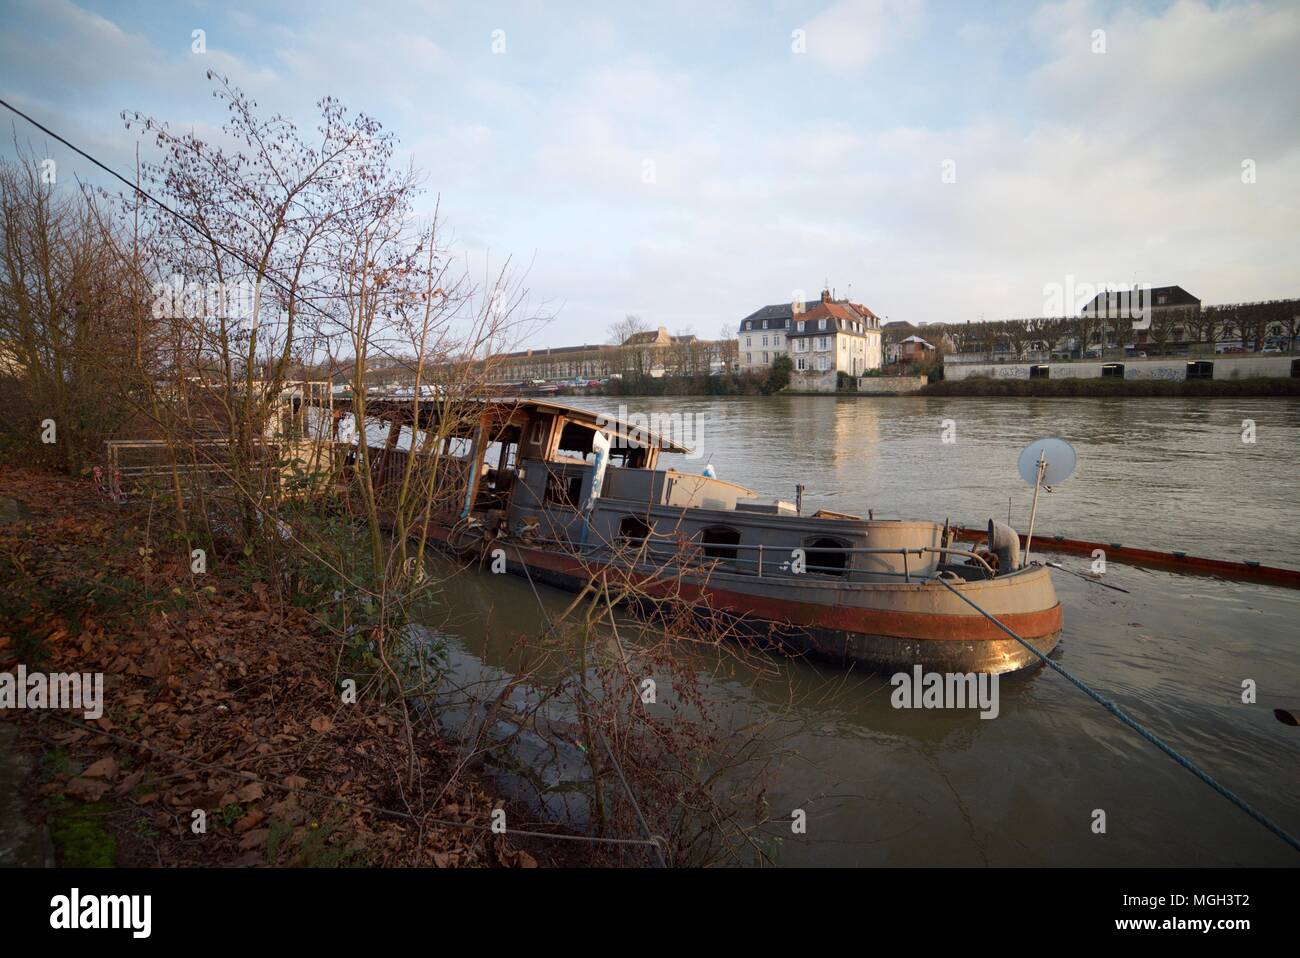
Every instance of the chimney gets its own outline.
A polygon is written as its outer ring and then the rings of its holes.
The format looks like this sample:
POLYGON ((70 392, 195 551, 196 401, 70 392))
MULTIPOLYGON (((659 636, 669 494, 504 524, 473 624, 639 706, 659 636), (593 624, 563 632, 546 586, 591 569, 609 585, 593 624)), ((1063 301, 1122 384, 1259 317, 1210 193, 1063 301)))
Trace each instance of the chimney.
POLYGON ((824 288, 821 294, 821 301, 824 303, 832 301, 832 293, 828 288, 824 288))

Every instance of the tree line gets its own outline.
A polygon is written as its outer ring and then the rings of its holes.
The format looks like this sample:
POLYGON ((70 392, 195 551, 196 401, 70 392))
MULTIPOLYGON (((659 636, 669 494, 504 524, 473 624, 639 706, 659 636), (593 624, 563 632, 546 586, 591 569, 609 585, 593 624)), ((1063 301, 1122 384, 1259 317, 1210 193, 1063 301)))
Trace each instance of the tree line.
POLYGON ((920 332, 945 336, 951 345, 949 351, 960 353, 1006 352, 1019 356, 1031 351, 1055 353, 1139 344, 1159 354, 1179 343, 1211 344, 1238 339, 1245 347, 1258 350, 1269 340, 1282 340, 1291 349, 1300 335, 1300 300, 1291 299, 1197 307, 1183 306, 1154 309, 1147 330, 1136 330, 1130 316, 1105 317, 1089 314, 1072 317, 1045 317, 973 322, 964 324, 938 323, 928 325, 920 332))

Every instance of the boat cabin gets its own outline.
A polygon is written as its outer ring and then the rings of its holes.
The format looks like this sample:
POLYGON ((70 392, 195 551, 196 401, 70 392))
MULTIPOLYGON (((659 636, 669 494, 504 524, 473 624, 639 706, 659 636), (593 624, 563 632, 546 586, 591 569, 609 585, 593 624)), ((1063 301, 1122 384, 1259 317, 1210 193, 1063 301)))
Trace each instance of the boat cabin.
MULTIPOLYGON (((377 487, 401 475, 406 456, 437 457, 455 470, 454 494, 444 497, 441 522, 449 525, 471 517, 501 534, 591 555, 632 555, 644 563, 705 562, 726 573, 764 576, 801 574, 848 582, 907 580, 932 574, 942 564, 946 546, 944 526, 931 522, 875 519, 823 512, 802 516, 788 501, 762 501, 756 491, 723 479, 658 466, 661 453, 686 454, 690 449, 638 426, 577 407, 539 399, 497 399, 458 404, 456 428, 435 428, 446 402, 369 401, 366 416, 389 422, 384 449, 369 448, 377 487)), ((349 413, 347 401, 335 406, 335 417, 349 413)))

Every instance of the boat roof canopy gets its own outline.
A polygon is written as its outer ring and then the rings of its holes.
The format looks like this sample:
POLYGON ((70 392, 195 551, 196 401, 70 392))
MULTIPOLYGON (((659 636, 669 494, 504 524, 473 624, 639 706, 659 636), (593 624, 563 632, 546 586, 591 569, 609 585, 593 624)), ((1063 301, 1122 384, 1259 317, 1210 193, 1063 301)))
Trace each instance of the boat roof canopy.
MULTIPOLYGON (((566 404, 540 400, 516 400, 516 404, 534 407, 539 411, 561 415, 570 423, 601 431, 627 445, 655 447, 665 452, 687 454, 690 449, 644 427, 600 413, 566 404)), ((498 402, 510 402, 510 400, 494 400, 498 402)))
MULTIPOLYGON (((654 447, 664 452, 686 454, 690 449, 645 427, 587 409, 553 401, 527 398, 451 399, 440 397, 365 399, 366 416, 427 428, 452 413, 465 422, 454 433, 468 435, 476 428, 479 418, 473 410, 477 406, 495 426, 503 427, 523 421, 535 414, 560 416, 566 420, 565 429, 585 427, 593 431, 601 431, 621 445, 636 447, 654 447)), ((334 410, 350 410, 355 402, 354 398, 334 399, 334 410)), ((566 448, 574 448, 566 442, 566 448)))

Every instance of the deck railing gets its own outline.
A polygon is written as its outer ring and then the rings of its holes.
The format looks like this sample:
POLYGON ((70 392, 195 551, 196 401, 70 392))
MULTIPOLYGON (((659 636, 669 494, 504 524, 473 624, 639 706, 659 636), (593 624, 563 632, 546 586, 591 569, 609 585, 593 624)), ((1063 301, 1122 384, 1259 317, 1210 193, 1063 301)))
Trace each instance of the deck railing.
MULTIPOLYGON (((751 569, 757 578, 766 576, 793 577, 801 574, 790 571, 793 548, 724 543, 707 543, 689 540, 690 552, 677 547, 661 548, 650 542, 642 546, 639 540, 629 540, 622 549, 604 543, 588 544, 578 548, 583 555, 623 556, 641 554, 688 566, 709 566, 716 569, 741 572, 751 569), (723 555, 710 555, 708 550, 750 552, 754 558, 723 555), (783 557, 775 562, 770 557, 773 553, 783 557)), ((901 577, 905 583, 927 578, 918 569, 915 573, 910 567, 909 557, 931 555, 956 555, 975 562, 991 577, 996 572, 981 556, 964 549, 945 547, 800 547, 806 553, 841 553, 847 558, 854 555, 898 556, 902 558, 903 571, 854 569, 847 563, 843 566, 804 564, 805 572, 851 581, 864 581, 873 576, 901 577)), ((574 547, 560 540, 538 540, 561 546, 574 547)))
MULTIPOLYGON (((105 491, 114 501, 125 501, 137 495, 160 491, 172 493, 178 485, 182 499, 190 499, 200 486, 209 491, 229 490, 234 488, 235 465, 230 443, 222 439, 203 439, 180 443, 151 439, 147 440, 106 440, 105 445, 105 464, 100 481, 105 491)), ((253 461, 243 464, 248 476, 260 476, 264 488, 280 482, 281 443, 258 439, 252 446, 253 461)))

